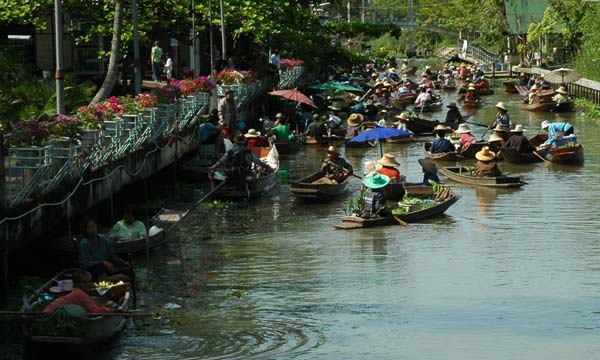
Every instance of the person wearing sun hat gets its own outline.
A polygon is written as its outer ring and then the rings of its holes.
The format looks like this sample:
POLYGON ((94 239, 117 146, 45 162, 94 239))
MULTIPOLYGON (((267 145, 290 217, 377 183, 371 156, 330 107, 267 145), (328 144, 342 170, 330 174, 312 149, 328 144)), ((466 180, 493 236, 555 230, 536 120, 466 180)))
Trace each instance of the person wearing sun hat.
POLYGON ((463 116, 462 115, 458 109, 456 102, 451 102, 445 107, 449 108, 448 113, 447 111, 445 122, 450 125, 455 125, 456 128, 460 123, 464 122, 463 116))
POLYGON ((466 102, 472 102, 470 103, 476 102, 480 100, 475 91, 476 91, 476 88, 474 84, 472 83, 471 83, 468 85, 467 92, 465 95, 464 100, 466 102))
POLYGON ((502 145, 504 145, 509 138, 511 134, 509 132, 509 128, 502 125, 498 124, 493 130, 498 137, 502 138, 502 145))
POLYGON ((477 177, 497 177, 503 175, 494 160, 497 154, 490 150, 488 146, 484 146, 475 156, 477 160, 475 167, 475 172, 477 177))
POLYGON ((338 149, 333 145, 328 148, 327 152, 327 156, 322 165, 321 170, 325 175, 328 178, 339 183, 343 182, 347 177, 353 174, 353 168, 351 164, 349 164, 347 160, 340 156, 338 149))
POLYGON ((562 86, 555 90, 556 94, 552 98, 552 99, 557 105, 567 103, 570 101, 568 95, 567 89, 563 86, 562 86))
POLYGON ((548 134, 548 139, 541 146, 545 147, 553 145, 556 140, 565 136, 573 135, 574 131, 574 127, 570 123, 566 122, 551 123, 545 120, 541 125, 541 129, 546 131, 548 134))
POLYGON ((258 131, 254 129, 249 129, 247 133, 243 135, 245 136, 244 137, 248 139, 246 146, 250 148, 251 147, 269 147, 269 143, 267 139, 266 138, 261 136, 261 132, 258 131))
POLYGON ((506 105, 502 102, 498 102, 495 106, 498 110, 495 121, 487 128, 491 130, 495 128, 498 124, 502 125, 506 127, 510 127, 511 123, 509 115, 508 116, 506 105))
MULTIPOLYGON (((493 151, 497 151, 501 148, 503 147, 504 139, 497 134, 496 133, 492 133, 489 138, 488 140, 488 144, 491 150, 493 151)), ((499 154, 497 152, 497 158, 499 154)))
POLYGON ((400 171, 396 167, 400 165, 396 160, 394 156, 386 153, 381 159, 377 160, 377 164, 381 165, 383 167, 376 172, 385 175, 389 177, 391 181, 398 183, 401 181, 400 171))
POLYGON ((510 131, 511 135, 507 141, 504 145, 504 147, 509 148, 513 148, 520 153, 532 153, 536 149, 523 134, 524 130, 522 124, 517 124, 514 129, 510 131))
POLYGON ((471 134, 471 130, 470 129, 466 123, 464 123, 459 125, 457 130, 454 132, 460 136, 460 143, 461 149, 465 149, 469 144, 476 141, 477 139, 471 134))
POLYGON ((407 112, 403 112, 400 114, 395 116, 396 120, 397 118, 398 120, 395 124, 398 130, 409 131, 407 126, 407 122, 410 121, 410 116, 407 112))
POLYGON ((384 217, 391 215, 391 211, 385 207, 386 203, 386 199, 383 190, 390 182, 390 178, 387 176, 379 173, 375 173, 364 178, 363 183, 364 186, 370 190, 364 196, 366 214, 370 216, 377 215, 384 217))
POLYGON ((350 139, 356 136, 361 133, 360 127, 364 119, 364 115, 357 113, 352 113, 347 120, 347 124, 346 139, 350 139))
POLYGON ((438 184, 440 183, 439 175, 438 177, 437 172, 437 168, 435 164, 429 159, 419 159, 418 161, 422 168, 423 176, 423 182, 422 180, 423 185, 429 186, 433 185, 429 182, 432 181, 438 184))
POLYGON ((446 133, 447 133, 451 130, 442 124, 438 124, 433 130, 434 135, 435 134, 436 138, 433 142, 429 150, 432 154, 436 154, 454 152, 456 150, 453 144, 449 140, 445 138, 446 133))

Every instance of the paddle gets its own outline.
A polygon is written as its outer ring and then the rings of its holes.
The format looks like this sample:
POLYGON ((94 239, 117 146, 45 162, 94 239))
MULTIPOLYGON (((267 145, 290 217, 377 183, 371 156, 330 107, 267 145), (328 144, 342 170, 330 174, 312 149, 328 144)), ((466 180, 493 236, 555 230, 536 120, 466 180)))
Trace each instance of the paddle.
POLYGON ((483 124, 479 123, 472 122, 468 121, 465 121, 465 123, 476 125, 482 127, 488 128, 488 125, 483 124))
POLYGON ((535 151, 533 151, 533 154, 539 158, 546 163, 550 163, 551 162, 540 155, 540 154, 535 151))
MULTIPOLYGON (((348 170, 334 163, 328 161, 324 161, 322 162, 333 166, 335 167, 335 168, 347 171, 348 170)), ((353 173, 350 175, 362 180, 363 178, 353 173)))
POLYGON ((407 227, 410 225, 399 218, 400 217, 395 216, 394 215, 394 219, 401 225, 405 227, 407 227))

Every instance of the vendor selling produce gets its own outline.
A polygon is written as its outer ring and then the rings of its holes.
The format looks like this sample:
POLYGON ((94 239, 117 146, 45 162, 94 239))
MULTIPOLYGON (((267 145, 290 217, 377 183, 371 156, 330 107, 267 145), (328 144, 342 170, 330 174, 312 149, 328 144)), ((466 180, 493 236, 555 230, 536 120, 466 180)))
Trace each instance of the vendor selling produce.
POLYGON ((324 162, 320 170, 326 175, 324 176, 339 183, 343 182, 347 177, 353 174, 353 169, 351 165, 347 161, 347 160, 340 156, 340 154, 335 146, 330 146, 327 151, 327 157, 324 162))
POLYGON ((365 212, 367 216, 379 215, 383 217, 390 216, 391 214, 390 210, 385 207, 386 201, 385 196, 382 190, 390 183, 390 178, 382 174, 376 173, 366 177, 363 181, 364 186, 368 188, 369 190, 365 196, 365 212))
POLYGON ((500 170, 497 165, 494 161, 496 154, 490 150, 488 146, 484 146, 481 151, 477 152, 475 156, 477 161, 475 168, 476 176, 479 177, 497 177, 502 175, 500 170))

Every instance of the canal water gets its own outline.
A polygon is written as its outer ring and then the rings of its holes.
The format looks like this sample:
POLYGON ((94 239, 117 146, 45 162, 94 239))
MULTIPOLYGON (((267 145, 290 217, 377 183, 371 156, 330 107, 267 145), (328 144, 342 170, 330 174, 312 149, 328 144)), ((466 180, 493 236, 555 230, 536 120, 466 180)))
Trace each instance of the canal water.
MULTIPOLYGON (((572 122, 581 143, 585 144, 586 162, 583 167, 499 164, 503 172, 520 176, 529 184, 518 190, 479 189, 452 183, 454 192, 463 197, 442 217, 404 227, 393 226, 351 231, 334 230, 352 193, 328 204, 305 204, 289 196, 289 178, 301 178, 317 169, 326 152, 320 147, 305 147, 296 157, 282 157, 282 171, 278 188, 261 198, 241 203, 211 203, 197 207, 177 230, 176 241, 165 250, 153 254, 148 266, 140 266, 140 299, 145 310, 161 312, 163 319, 137 325, 118 338, 109 352, 96 354, 98 358, 139 359, 569 359, 591 359, 600 357, 600 252, 598 191, 600 182, 598 124, 579 115, 532 114, 518 109, 520 96, 507 94, 498 86, 496 95, 485 97, 488 104, 473 113, 469 121, 488 124, 495 118, 495 102, 505 101, 514 124, 523 124, 529 137, 537 133, 543 120, 572 122)), ((422 176, 417 160, 422 157, 423 141, 406 144, 384 144, 385 152, 394 154, 407 181, 420 181, 422 176)), ((364 149, 342 149, 359 174, 365 160, 379 158, 379 147, 364 149)), ((202 191, 191 186, 181 194, 182 199, 198 197, 202 191)), ((356 194, 361 181, 351 178, 351 191, 356 194)), ((444 104, 454 100, 455 93, 444 94, 444 104)), ((471 126, 478 138, 486 129, 471 126)), ((431 115, 442 120, 446 111, 431 115)))

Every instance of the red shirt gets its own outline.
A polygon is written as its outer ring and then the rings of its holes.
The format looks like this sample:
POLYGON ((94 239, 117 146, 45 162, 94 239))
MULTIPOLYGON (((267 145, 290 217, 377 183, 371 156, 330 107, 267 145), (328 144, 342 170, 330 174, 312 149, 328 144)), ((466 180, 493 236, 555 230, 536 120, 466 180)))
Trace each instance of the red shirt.
POLYGON ((464 133, 460 135, 460 139, 461 149, 467 148, 466 147, 466 146, 473 142, 474 142, 477 140, 472 134, 468 133, 464 133))
POLYGON ((268 147, 270 146, 267 139, 260 137, 256 137, 258 138, 250 138, 246 146, 249 147, 268 147))
POLYGON ((71 304, 80 306, 84 308, 88 313, 102 313, 113 312, 113 309, 103 306, 98 305, 91 296, 86 293, 82 290, 78 288, 74 288, 70 293, 55 300, 47 306, 44 312, 48 313, 52 313, 59 307, 63 305, 71 304))
POLYGON ((388 176, 391 180, 396 182, 397 183, 401 182, 400 181, 400 172, 395 168, 387 167, 383 167, 377 171, 379 173, 388 176))

